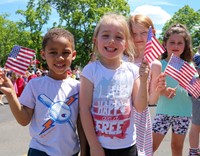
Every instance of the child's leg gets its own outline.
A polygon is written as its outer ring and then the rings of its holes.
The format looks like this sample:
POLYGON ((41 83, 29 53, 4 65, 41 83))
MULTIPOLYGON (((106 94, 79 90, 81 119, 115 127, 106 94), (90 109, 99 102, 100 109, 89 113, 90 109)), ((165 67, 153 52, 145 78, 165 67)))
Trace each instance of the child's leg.
POLYGON ((158 149, 163 139, 164 139, 165 135, 157 133, 153 133, 153 153, 158 149))
POLYGON ((192 124, 191 127, 190 131, 189 136, 190 147, 193 148, 198 148, 199 146, 199 137, 200 129, 200 125, 198 125, 192 124))
POLYGON ((153 132, 153 152, 155 152, 159 147, 162 141, 167 133, 167 132, 169 129, 171 124, 170 119, 171 121, 171 117, 167 115, 161 114, 156 114, 155 118, 154 119, 152 128, 153 132))
POLYGON ((184 154, 182 154, 183 148, 185 137, 187 135, 182 134, 178 134, 172 133, 171 147, 172 151, 172 156, 180 156, 184 154))
POLYGON ((200 129, 200 125, 198 125, 192 124, 191 127, 189 135, 189 141, 190 145, 189 156, 193 156, 200 155, 199 148, 199 137, 200 129))
POLYGON ((187 133, 189 127, 190 121, 190 117, 185 117, 175 116, 173 117, 172 126, 172 137, 171 146, 172 152, 172 156, 182 156, 183 149, 185 137, 187 133))
POLYGON ((200 125, 200 99, 196 99, 192 97, 192 123, 191 128, 189 134, 189 140, 190 146, 189 155, 193 156, 200 155, 199 152, 199 141, 200 125))

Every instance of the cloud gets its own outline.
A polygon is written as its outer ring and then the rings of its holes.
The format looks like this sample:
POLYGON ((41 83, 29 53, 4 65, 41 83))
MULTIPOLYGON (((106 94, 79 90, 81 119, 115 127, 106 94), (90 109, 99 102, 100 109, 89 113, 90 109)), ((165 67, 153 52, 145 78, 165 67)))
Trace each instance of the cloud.
POLYGON ((157 5, 170 6, 180 6, 174 3, 172 3, 161 1, 158 2, 158 1, 155 2, 150 4, 157 5))
POLYGON ((154 0, 148 1, 150 0, 141 0, 143 1, 139 0, 128 0, 128 4, 129 2, 130 6, 134 6, 147 5, 157 5, 161 6, 159 5, 166 6, 178 6, 178 5, 174 3, 176 2, 170 3, 167 1, 169 0, 161 0, 163 1, 154 0))
POLYGON ((21 2, 26 2, 27 1, 28 3, 28 0, 1 0, 0 3, 0 5, 12 3, 21 2))
POLYGON ((164 10, 160 7, 159 6, 147 5, 142 5, 137 7, 136 7, 134 11, 130 14, 132 15, 137 14, 143 14, 151 18, 151 19, 156 26, 156 24, 158 25, 162 25, 166 23, 166 21, 170 19, 171 18, 170 14, 169 14, 164 10))

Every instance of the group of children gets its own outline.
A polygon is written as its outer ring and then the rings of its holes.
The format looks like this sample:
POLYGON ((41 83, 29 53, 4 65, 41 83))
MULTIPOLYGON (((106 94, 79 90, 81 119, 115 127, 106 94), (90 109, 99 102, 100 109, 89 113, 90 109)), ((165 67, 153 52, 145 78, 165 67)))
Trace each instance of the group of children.
MULTIPOLYGON (((167 53, 166 57, 161 60, 154 61, 149 65, 144 58, 144 54, 149 27, 151 26, 155 35, 155 31, 152 21, 147 17, 143 15, 136 15, 129 17, 128 23, 124 16, 114 13, 108 13, 103 16, 98 23, 95 29, 93 38, 94 46, 94 51, 98 59, 86 65, 81 72, 80 82, 70 77, 66 72, 71 65, 72 61, 76 58, 76 53, 73 36, 69 31, 59 28, 50 29, 43 38, 41 56, 47 62, 49 69, 48 75, 33 79, 27 84, 19 98, 17 97, 12 83, 6 75, 6 71, 0 71, 0 76, 1 84, 0 89, 6 96, 12 112, 18 123, 24 126, 30 124, 30 134, 32 138, 29 147, 28 156, 78 156, 79 152, 81 156, 152 156, 159 146, 171 125, 172 128, 172 140, 171 147, 173 156, 182 156, 184 140, 189 126, 192 109, 192 102, 186 91, 178 85, 177 81, 168 76, 163 73, 172 54, 177 56, 186 61, 191 63, 192 57, 191 39, 187 30, 183 25, 179 24, 174 25, 169 28, 164 35, 163 44, 166 49, 167 53), (148 105, 157 104, 156 114, 152 127, 148 105)), ((191 138, 194 131, 199 135, 199 121, 192 120, 191 138)), ((196 156, 194 151, 198 151, 198 143, 190 141, 192 149, 190 155, 196 156)), ((199 63, 196 68, 199 69, 199 63)))

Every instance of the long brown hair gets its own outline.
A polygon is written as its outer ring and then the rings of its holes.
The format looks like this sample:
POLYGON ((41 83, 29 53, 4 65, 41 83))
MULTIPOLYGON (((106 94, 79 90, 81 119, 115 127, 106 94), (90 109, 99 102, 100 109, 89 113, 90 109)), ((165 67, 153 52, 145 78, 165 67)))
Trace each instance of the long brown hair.
MULTIPOLYGON (((163 39, 163 44, 167 44, 166 43, 171 35, 173 34, 177 34, 181 35, 184 39, 185 43, 185 47, 183 52, 180 56, 180 58, 188 62, 191 62, 192 60, 193 53, 192 50, 191 38, 190 34, 185 26, 181 24, 175 24, 171 26, 165 33, 163 39)), ((164 59, 167 57, 165 56, 163 59, 164 59)))

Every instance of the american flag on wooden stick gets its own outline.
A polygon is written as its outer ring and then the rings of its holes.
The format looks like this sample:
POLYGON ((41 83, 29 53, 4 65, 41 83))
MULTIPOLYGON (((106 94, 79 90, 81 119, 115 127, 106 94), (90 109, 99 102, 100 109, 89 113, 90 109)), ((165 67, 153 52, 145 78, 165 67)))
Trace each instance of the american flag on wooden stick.
POLYGON ((6 60, 5 68, 7 68, 21 75, 24 75, 27 69, 30 64, 32 59, 35 54, 35 50, 34 50, 24 47, 16 45, 15 45, 12 50, 8 57, 7 62, 6 60))
POLYGON ((149 64, 156 59, 163 53, 165 52, 165 49, 164 48, 155 37, 152 31, 152 28, 150 27, 148 32, 148 36, 145 50, 144 54, 144 58, 146 58, 146 60, 147 60, 149 64))
POLYGON ((174 55, 172 55, 165 70, 165 73, 173 78, 178 81, 180 85, 184 88, 186 88, 187 87, 189 83, 192 79, 197 71, 196 70, 196 69, 191 66, 190 65, 190 64, 178 57, 174 55))

